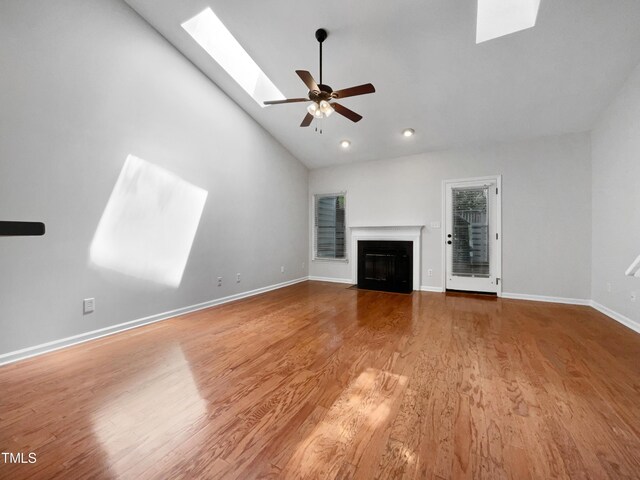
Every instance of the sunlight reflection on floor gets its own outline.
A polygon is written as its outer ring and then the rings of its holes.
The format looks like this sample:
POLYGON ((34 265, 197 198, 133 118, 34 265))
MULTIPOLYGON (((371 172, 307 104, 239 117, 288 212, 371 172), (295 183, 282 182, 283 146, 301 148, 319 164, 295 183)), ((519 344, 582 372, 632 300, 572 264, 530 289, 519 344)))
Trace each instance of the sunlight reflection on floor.
POLYGON ((153 468, 168 452, 173 451, 184 443, 192 434, 191 429, 207 416, 206 401, 201 397, 189 365, 180 347, 175 345, 166 354, 165 360, 138 375, 119 387, 117 392, 113 392, 108 402, 99 409, 93 417, 93 429, 96 437, 109 458, 110 468, 121 478, 135 478, 132 473, 141 473, 153 468))
POLYGON ((391 411, 397 407, 407 382, 407 377, 376 369, 368 368, 361 373, 342 393, 327 412, 323 419, 299 445, 286 470, 300 474, 304 478, 333 478, 341 466, 341 459, 348 458, 358 460, 366 451, 368 446, 376 436, 383 433, 389 421, 391 411), (318 466, 329 468, 330 471, 317 471, 318 466))

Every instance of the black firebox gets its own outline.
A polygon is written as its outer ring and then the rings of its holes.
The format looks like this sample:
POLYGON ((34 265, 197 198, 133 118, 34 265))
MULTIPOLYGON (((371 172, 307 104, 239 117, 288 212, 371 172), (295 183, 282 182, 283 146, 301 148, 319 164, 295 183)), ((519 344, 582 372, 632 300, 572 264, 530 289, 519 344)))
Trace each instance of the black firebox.
POLYGON ((413 246, 411 241, 358 241, 358 287, 360 288, 405 293, 410 293, 413 289, 413 246))

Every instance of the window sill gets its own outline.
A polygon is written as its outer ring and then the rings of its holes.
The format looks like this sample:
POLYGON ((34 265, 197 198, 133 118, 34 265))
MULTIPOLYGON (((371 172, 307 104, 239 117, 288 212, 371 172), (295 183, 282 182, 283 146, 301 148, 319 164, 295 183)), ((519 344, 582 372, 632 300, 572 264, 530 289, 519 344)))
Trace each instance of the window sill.
POLYGON ((349 261, 347 258, 343 259, 322 258, 313 258, 312 261, 315 262, 321 262, 340 263, 349 263, 349 261))

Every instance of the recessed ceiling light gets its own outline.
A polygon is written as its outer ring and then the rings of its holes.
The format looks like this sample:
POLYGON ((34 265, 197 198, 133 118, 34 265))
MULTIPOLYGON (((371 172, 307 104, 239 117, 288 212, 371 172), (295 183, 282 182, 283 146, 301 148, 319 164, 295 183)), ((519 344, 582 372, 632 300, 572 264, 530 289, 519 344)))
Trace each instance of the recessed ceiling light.
POLYGON ((274 100, 280 100, 285 98, 284 96, 244 49, 210 8, 207 8, 200 13, 181 24, 188 33, 261 107, 266 106, 262 103, 267 99, 274 100))
POLYGON ((343 140, 340 142, 340 146, 344 149, 346 149, 350 147, 351 143, 349 140, 343 140))
POLYGON ((476 43, 480 43, 533 27, 536 23, 540 2, 540 0, 478 0, 477 21, 476 43))
POLYGON ((415 131, 415 130, 411 128, 406 128, 408 129, 403 130, 402 134, 406 137, 410 137, 414 135, 415 131))

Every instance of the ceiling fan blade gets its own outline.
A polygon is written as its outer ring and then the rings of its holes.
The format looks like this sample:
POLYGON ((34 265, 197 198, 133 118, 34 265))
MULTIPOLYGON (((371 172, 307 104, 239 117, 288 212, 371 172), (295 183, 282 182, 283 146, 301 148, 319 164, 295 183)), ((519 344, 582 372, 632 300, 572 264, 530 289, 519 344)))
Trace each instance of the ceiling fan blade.
POLYGON ((263 103, 266 105, 272 105, 290 103, 301 102, 305 102, 312 101, 308 98, 295 98, 291 99, 278 100, 270 101, 264 101, 263 103))
POLYGON ((360 121, 363 117, 355 112, 345 107, 340 104, 334 102, 330 104, 336 112, 344 116, 354 122, 360 121))
POLYGON ((310 72, 302 70, 296 70, 296 72, 309 89, 311 91, 320 91, 318 85, 310 73, 310 72))
POLYGON ((302 122, 300 125, 300 127, 308 127, 311 123, 314 117, 314 116, 309 113, 307 113, 302 122))
POLYGON ((370 83, 365 84, 344 89, 332 92, 332 96, 335 98, 344 98, 349 97, 366 94, 374 93, 376 88, 370 83))

